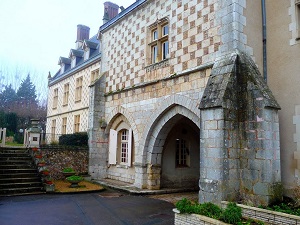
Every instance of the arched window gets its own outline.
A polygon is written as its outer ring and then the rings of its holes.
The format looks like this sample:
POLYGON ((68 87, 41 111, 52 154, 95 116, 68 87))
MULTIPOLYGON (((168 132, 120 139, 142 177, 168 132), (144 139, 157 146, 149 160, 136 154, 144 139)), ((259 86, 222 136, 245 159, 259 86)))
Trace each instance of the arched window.
POLYGON ((109 143, 109 164, 118 165, 125 165, 130 167, 131 166, 132 150, 132 129, 124 122, 120 124, 116 130, 112 129, 110 130, 109 143))

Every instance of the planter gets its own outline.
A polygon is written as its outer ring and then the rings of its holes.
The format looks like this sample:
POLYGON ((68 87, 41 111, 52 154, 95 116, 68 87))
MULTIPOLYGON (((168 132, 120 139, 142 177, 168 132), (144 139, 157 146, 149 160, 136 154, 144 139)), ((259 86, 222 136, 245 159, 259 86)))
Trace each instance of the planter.
POLYGON ((32 148, 32 151, 36 152, 37 150, 38 152, 38 148, 34 147, 36 148, 32 148))
POLYGON ((45 163, 38 163, 37 166, 39 167, 43 167, 47 164, 45 163))
POLYGON ((181 214, 179 210, 175 209, 173 209, 173 211, 175 214, 175 220, 174 224, 177 225, 197 225, 201 224, 220 225, 230 225, 227 223, 225 223, 221 221, 217 220, 204 216, 196 214, 181 214))
POLYGON ((48 171, 41 171, 41 172, 43 175, 47 176, 51 173, 48 171))
POLYGON ((78 176, 77 176, 73 175, 75 176, 71 176, 65 179, 70 183, 71 183, 70 188, 75 188, 80 186, 78 185, 83 179, 82 177, 78 176))
POLYGON ((44 190, 47 192, 54 192, 55 190, 55 185, 53 184, 44 184, 44 190))
POLYGON ((79 183, 83 180, 66 180, 72 184, 68 187, 72 188, 76 188, 79 187, 79 183))
POLYGON ((42 158, 42 155, 35 155, 35 158, 40 159, 42 158))
POLYGON ((63 174, 65 178, 69 177, 76 174, 74 173, 76 172, 63 172, 63 174))
MULTIPOLYGON (((240 204, 236 204, 242 208, 242 213, 243 217, 258 220, 265 222, 265 224, 300 224, 300 216, 297 216, 279 212, 263 209, 255 207, 252 207, 240 204)), ((225 201, 222 201, 221 205, 227 207, 225 206, 229 203, 225 201)))

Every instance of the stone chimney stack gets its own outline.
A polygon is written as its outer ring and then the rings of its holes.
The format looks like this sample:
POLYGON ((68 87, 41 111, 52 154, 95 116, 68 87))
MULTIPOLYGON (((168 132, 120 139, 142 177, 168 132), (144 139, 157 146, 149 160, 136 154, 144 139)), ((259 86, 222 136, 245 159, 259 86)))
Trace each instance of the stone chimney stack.
POLYGON ((80 48, 82 46, 83 42, 85 39, 89 39, 89 36, 90 28, 84 25, 79 25, 81 24, 77 25, 77 34, 76 45, 76 49, 80 48))
POLYGON ((119 6, 111 2, 105 2, 104 5, 104 9, 103 24, 107 22, 113 18, 118 15, 119 7, 119 6))

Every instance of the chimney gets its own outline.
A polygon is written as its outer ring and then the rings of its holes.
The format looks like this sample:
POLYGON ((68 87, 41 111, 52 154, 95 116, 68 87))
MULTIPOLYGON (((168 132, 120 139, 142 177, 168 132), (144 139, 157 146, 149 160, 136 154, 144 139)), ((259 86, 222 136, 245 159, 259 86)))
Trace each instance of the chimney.
POLYGON ((111 2, 105 2, 104 5, 104 9, 103 24, 107 22, 113 18, 118 15, 119 7, 119 6, 111 2))
POLYGON ((83 42, 85 39, 89 39, 89 34, 90 28, 84 25, 79 25, 81 24, 77 25, 77 36, 76 45, 76 49, 78 49, 82 46, 83 42))

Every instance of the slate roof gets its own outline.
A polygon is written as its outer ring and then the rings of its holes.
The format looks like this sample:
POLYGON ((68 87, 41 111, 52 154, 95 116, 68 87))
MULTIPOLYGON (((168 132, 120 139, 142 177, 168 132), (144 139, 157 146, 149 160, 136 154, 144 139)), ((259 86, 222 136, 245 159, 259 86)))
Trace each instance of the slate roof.
POLYGON ((60 68, 57 72, 49 81, 48 85, 50 86, 56 83, 62 79, 80 70, 89 64, 101 58, 101 54, 99 51, 99 47, 100 43, 98 39, 97 40, 97 35, 93 35, 89 40, 84 40, 84 41, 90 49, 91 49, 89 58, 86 60, 83 59, 84 51, 82 47, 78 49, 71 49, 70 52, 69 56, 73 55, 77 57, 76 62, 76 66, 72 68, 71 69, 70 63, 71 65, 71 59, 66 57, 61 57, 59 58, 59 62, 58 64, 62 63, 66 64, 64 73, 60 74, 60 68))

